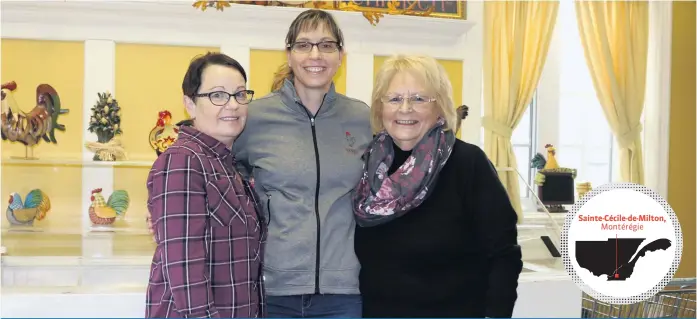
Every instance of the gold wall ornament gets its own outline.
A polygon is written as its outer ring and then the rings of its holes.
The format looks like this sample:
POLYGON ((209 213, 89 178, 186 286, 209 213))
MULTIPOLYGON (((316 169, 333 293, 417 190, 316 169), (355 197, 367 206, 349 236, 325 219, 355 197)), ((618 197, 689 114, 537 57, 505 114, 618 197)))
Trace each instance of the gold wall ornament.
POLYGON ((311 8, 352 12, 359 12, 366 18, 371 25, 376 26, 384 15, 400 15, 423 16, 446 18, 453 18, 464 19, 465 15, 465 1, 443 1, 439 2, 429 1, 401 1, 397 0, 375 1, 350 1, 194 1, 193 7, 205 12, 208 8, 214 8, 218 11, 222 11, 234 4, 293 7, 311 8), (440 9, 436 8, 440 5, 440 9))
POLYGON ((304 6, 310 3, 314 1, 276 1, 279 3, 286 6, 295 7, 306 7, 304 6))
POLYGON ((362 6, 355 1, 338 1, 338 11, 346 11, 361 12, 366 19, 375 27, 379 22, 380 18, 384 17, 384 14, 395 15, 405 15, 428 16, 434 11, 435 7, 434 5, 430 6, 426 11, 420 11, 414 10, 419 3, 419 1, 412 1, 411 3, 397 0, 391 0, 387 1, 383 1, 386 3, 386 8, 378 8, 362 6))
POLYGON ((226 8, 228 8, 233 4, 254 5, 267 6, 298 7, 307 8, 312 7, 322 9, 333 9, 334 6, 332 1, 195 1, 192 7, 205 11, 209 8, 214 8, 218 11, 222 11, 226 8))

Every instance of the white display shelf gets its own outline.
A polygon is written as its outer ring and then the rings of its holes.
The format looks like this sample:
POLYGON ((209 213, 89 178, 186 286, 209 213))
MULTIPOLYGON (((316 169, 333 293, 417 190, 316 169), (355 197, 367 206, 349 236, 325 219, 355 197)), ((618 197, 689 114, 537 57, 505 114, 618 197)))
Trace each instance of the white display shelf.
POLYGON ((82 234, 78 232, 54 233, 17 233, 7 232, 2 234, 2 243, 6 250, 2 257, 42 258, 46 257, 49 262, 53 258, 85 257, 106 258, 126 258, 147 256, 151 257, 155 247, 152 237, 146 229, 142 231, 120 232, 89 232, 82 234))
MULTIPOLYGON (((29 304, 38 298, 60 299, 61 317, 109 317, 138 318, 143 316, 145 295, 151 266, 153 243, 149 236, 142 233, 138 236, 108 232, 89 232, 85 234, 82 248, 83 256, 36 257, 32 256, 1 256, 2 263, 2 292, 4 299, 12 303, 12 307, 5 307, 2 316, 27 317, 58 316, 54 313, 49 314, 39 309, 29 311, 19 305, 29 304), (134 250, 129 254, 115 255, 112 246, 118 235, 125 239, 124 244, 134 250), (119 304, 118 308, 110 307, 114 302, 119 304)), ((554 214, 550 216, 545 213, 525 212, 525 222, 518 226, 519 240, 523 253, 524 269, 520 276, 518 291, 519 296, 513 317, 577 317, 580 313, 581 292, 567 274, 559 257, 553 257, 539 237, 544 236, 555 237, 551 219, 558 224, 563 224, 564 214, 554 214), (554 295, 541 302, 539 296, 554 290, 554 295)))
POLYGON ((149 168, 153 165, 154 161, 132 161, 128 160, 124 161, 101 161, 85 160, 62 158, 46 158, 32 159, 10 158, 4 158, 0 160, 3 165, 34 166, 70 166, 93 167, 145 167, 149 168))
POLYGON ((133 285, 123 285, 99 286, 35 286, 31 287, 23 286, 2 287, 2 293, 13 294, 106 294, 129 293, 143 293, 147 287, 147 283, 143 284, 133 285))
POLYGON ((103 234, 114 233, 123 234, 144 235, 148 235, 149 231, 145 229, 139 228, 131 228, 111 226, 98 226, 92 225, 87 232, 89 234, 103 234))
MULTIPOLYGON (((81 240, 75 241, 81 245, 82 256, 2 256, 3 279, 13 278, 10 282, 4 281, 2 286, 28 284, 40 282, 45 286, 50 286, 51 280, 45 277, 54 277, 59 273, 69 273, 72 278, 80 277, 83 271, 92 271, 92 266, 101 269, 120 267, 129 274, 117 282, 129 283, 131 271, 145 275, 149 269, 155 246, 146 231, 147 235, 131 236, 123 233, 121 239, 117 239, 118 234, 108 233, 88 233, 81 240), (118 240, 122 251, 114 248, 118 240), (54 275, 47 274, 55 271, 54 275)), ((529 282, 545 280, 570 280, 559 257, 553 257, 541 240, 539 236, 548 235, 547 229, 543 227, 520 225, 519 230, 519 239, 523 252, 524 268, 519 281, 529 282)), ((74 284, 85 285, 97 284, 89 281, 82 281, 72 280, 74 284)), ((54 283, 59 286, 64 286, 64 277, 54 283)))
MULTIPOLYGON (((107 226, 93 225, 89 217, 89 208, 91 204, 89 197, 91 191, 98 188, 102 190, 106 199, 114 190, 115 174, 143 174, 143 182, 155 160, 94 161, 91 154, 84 154, 84 159, 52 157, 44 157, 36 159, 11 158, 5 157, 0 160, 4 169, 22 169, 26 177, 15 178, 19 188, 36 185, 30 180, 44 177, 33 170, 46 168, 57 172, 64 168, 81 170, 81 176, 82 182, 79 186, 79 193, 72 190, 62 197, 58 196, 63 205, 59 208, 54 207, 60 214, 49 213, 48 220, 38 222, 32 227, 10 225, 2 215, 2 234, 25 232, 32 232, 54 234, 82 234, 98 232, 107 232, 145 234, 144 224, 146 208, 143 203, 146 190, 143 184, 134 185, 132 175, 121 175, 121 181, 130 181, 126 189, 132 201, 131 206, 123 219, 117 219, 113 225, 107 226), (66 221, 65 217, 76 218, 75 223, 66 221), (132 170, 126 173, 116 170, 120 168, 132 170), (75 213, 64 210, 69 209, 76 208, 75 213), (62 216, 54 220, 53 216, 62 216)), ((54 193, 50 193, 49 198, 53 199, 54 193)))
POLYGON ((34 267, 38 266, 43 267, 80 266, 126 266, 130 267, 147 266, 149 267, 152 260, 152 254, 148 256, 130 256, 108 257, 94 257, 72 256, 3 256, 1 259, 1 265, 11 267, 34 267))
POLYGON ((89 236, 90 234, 111 233, 125 234, 142 235, 150 234, 148 230, 144 228, 139 228, 116 225, 90 225, 85 232, 81 229, 72 229, 60 227, 23 226, 19 225, 11 225, 3 221, 3 225, 0 229, 0 233, 4 236, 14 234, 36 234, 59 235, 81 235, 89 236))
POLYGON ((9 223, 3 221, 3 226, 1 230, 2 237, 3 236, 15 234, 37 234, 60 235, 78 235, 82 234, 81 229, 73 229, 57 227, 49 227, 33 226, 35 227, 9 225, 9 223))
POLYGON ((2 293, 6 294, 14 292, 41 291, 54 290, 83 291, 105 287, 105 292, 121 286, 142 287, 147 284, 152 256, 106 258, 84 257, 75 256, 67 257, 42 257, 2 256, 2 293))

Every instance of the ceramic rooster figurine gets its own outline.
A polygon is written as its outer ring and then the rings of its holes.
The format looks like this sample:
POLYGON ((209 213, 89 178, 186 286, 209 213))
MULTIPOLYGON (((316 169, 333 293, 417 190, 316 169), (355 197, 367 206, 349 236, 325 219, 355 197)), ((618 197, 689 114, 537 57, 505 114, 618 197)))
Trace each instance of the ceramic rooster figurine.
POLYGON ((545 147, 547 151, 547 160, 545 164, 544 169, 556 169, 560 168, 560 167, 555 157, 556 151, 553 145, 549 144, 546 144, 545 147))
POLYGON ((170 112, 165 110, 158 113, 158 119, 155 127, 151 130, 149 138, 150 144, 158 156, 166 150, 177 139, 179 131, 177 127, 171 123, 172 121, 172 116, 170 112))
POLYGON ((59 115, 68 113, 69 110, 61 108, 61 104, 59 96, 56 90, 51 86, 47 84, 40 84, 36 89, 36 106, 28 112, 22 111, 14 100, 13 93, 17 88, 16 82, 12 81, 1 85, 1 92, 2 106, 0 131, 3 140, 8 140, 24 144, 28 148, 26 157, 30 157, 29 153, 32 146, 37 145, 42 138, 45 142, 57 143, 55 135, 55 129, 65 131, 65 126, 57 122, 59 115))
POLYGON ((117 216, 123 216, 126 212, 129 206, 130 202, 129 196, 127 192, 123 190, 117 190, 112 193, 106 201, 101 193, 103 189, 99 188, 91 191, 91 204, 89 210, 89 217, 93 224, 98 225, 108 225, 113 224, 117 216))
POLYGON ((51 208, 51 204, 48 196, 44 192, 39 189, 34 189, 27 194, 24 202, 19 194, 15 192, 11 193, 9 200, 9 204, 6 212, 6 216, 9 222, 13 225, 32 226, 35 220, 39 221, 44 219, 51 208))

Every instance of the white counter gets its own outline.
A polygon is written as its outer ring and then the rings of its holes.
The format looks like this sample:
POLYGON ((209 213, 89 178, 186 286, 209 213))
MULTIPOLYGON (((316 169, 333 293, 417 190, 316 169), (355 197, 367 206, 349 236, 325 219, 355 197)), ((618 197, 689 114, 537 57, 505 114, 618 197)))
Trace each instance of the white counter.
MULTIPOLYGON (((31 267, 27 264, 19 265, 17 259, 4 257, 2 278, 13 278, 15 284, 5 281, 0 289, 0 317, 31 318, 49 317, 58 318, 142 318, 144 314, 145 286, 147 279, 149 267, 135 260, 129 260, 123 263, 102 261, 98 263, 63 260, 64 264, 60 267, 53 261, 51 266, 39 266, 31 267), (23 277, 24 285, 18 285, 23 277)), ((513 317, 545 317, 568 318, 579 317, 581 313, 581 292, 573 282, 563 273, 526 272, 521 275, 518 291, 519 295, 513 317)))
MULTIPOLYGON (((152 248, 144 244, 149 240, 141 236, 119 236, 112 234, 93 234, 78 241, 84 257, 74 256, 39 257, 27 256, 1 256, 2 267, 0 295, 0 317, 131 318, 142 318, 144 314, 145 286, 149 275, 152 256, 147 253, 152 248), (142 257, 115 256, 117 243, 121 252, 142 257)), ((560 258, 551 258, 549 252, 540 239, 540 235, 557 236, 550 225, 550 218, 543 213, 528 213, 524 225, 519 225, 519 242, 523 248, 524 270, 519 281, 518 298, 513 317, 537 317, 578 318, 581 314, 581 292, 563 270, 560 258)), ((563 215, 555 215, 551 218, 563 225, 563 215)), ((36 243, 36 249, 47 249, 36 243)), ((29 245, 25 240, 22 245, 29 245)))

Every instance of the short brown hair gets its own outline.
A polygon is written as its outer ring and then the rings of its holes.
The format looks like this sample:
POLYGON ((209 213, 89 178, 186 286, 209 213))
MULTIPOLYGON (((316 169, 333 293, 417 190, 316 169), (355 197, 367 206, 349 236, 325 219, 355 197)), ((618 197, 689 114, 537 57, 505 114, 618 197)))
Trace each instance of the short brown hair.
POLYGON ((436 103, 439 109, 440 114, 445 120, 445 130, 451 130, 456 129, 457 123, 457 116, 453 100, 453 93, 452 86, 444 67, 433 58, 429 56, 421 55, 395 55, 386 60, 382 65, 377 75, 373 90, 371 105, 371 125, 374 133, 381 132, 384 128, 382 121, 382 114, 383 104, 381 100, 386 93, 391 81, 397 73, 405 71, 415 71, 414 73, 420 76, 424 84, 432 86, 430 88, 436 95, 436 103))
MULTIPOLYGON (((290 25, 285 41, 287 51, 289 51, 291 46, 296 40, 298 35, 303 31, 314 30, 322 26, 329 30, 339 44, 339 49, 343 48, 344 42, 343 33, 332 15, 328 12, 317 9, 309 9, 299 14, 290 25)), ((275 74, 272 82, 271 91, 276 91, 282 87, 284 80, 292 76, 292 71, 287 62, 280 66, 275 74)))
POLYGON ((225 54, 218 52, 208 52, 205 54, 196 56, 190 63, 182 81, 182 87, 183 95, 190 97, 192 100, 196 100, 195 96, 199 91, 202 80, 202 74, 207 67, 211 65, 218 65, 232 68, 240 72, 245 82, 247 82, 247 74, 241 64, 236 60, 225 54))

